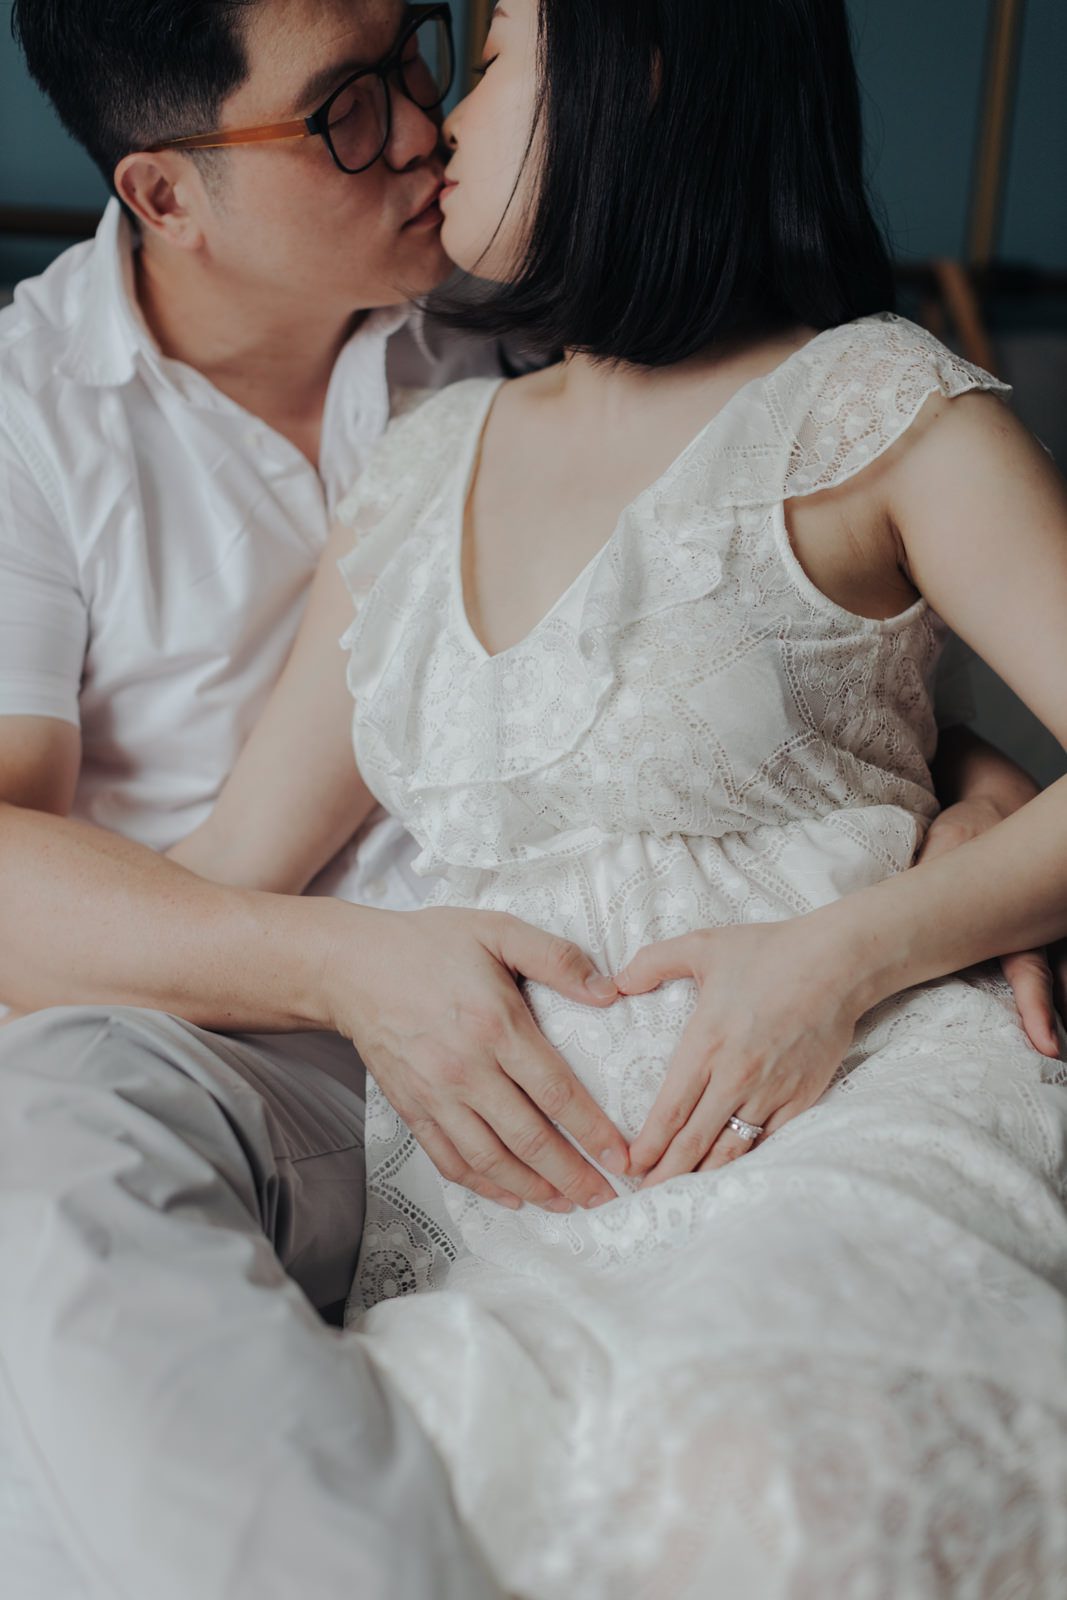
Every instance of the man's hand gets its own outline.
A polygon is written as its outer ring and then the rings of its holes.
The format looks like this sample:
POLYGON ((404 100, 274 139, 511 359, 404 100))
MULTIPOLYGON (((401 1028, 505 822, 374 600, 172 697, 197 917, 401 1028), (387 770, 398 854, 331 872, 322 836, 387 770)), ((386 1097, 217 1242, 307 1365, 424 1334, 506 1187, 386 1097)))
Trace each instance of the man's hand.
POLYGON ((605 1169, 620 1175, 628 1170, 628 1149, 620 1134, 542 1035, 519 990, 517 976, 538 980, 578 1003, 606 1007, 618 996, 614 981, 599 974, 579 947, 503 914, 442 908, 402 913, 378 912, 375 942, 335 938, 325 978, 335 1030, 351 1038, 383 1092, 440 1172, 449 1179, 514 1209, 526 1201, 560 1212, 613 1200, 615 1191, 558 1129, 562 1128, 605 1169))
MULTIPOLYGON (((1056 1060, 1061 1055, 1056 1030, 1056 1015, 1067 1020, 1067 941, 1047 950, 1034 950, 1009 954, 1001 958, 1002 969, 1013 990, 1024 1028, 1035 1048, 1056 1060)), ((942 811, 930 827, 916 863, 935 858, 983 834, 1003 819, 1004 812, 990 799, 982 795, 957 802, 942 811)))

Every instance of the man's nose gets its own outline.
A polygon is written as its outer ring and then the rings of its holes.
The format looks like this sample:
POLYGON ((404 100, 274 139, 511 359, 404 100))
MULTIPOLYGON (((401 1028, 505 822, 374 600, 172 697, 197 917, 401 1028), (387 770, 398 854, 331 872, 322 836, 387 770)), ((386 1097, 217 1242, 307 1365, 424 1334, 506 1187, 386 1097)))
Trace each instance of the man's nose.
POLYGON ((427 159, 437 150, 440 140, 440 112, 422 110, 398 86, 390 85, 392 103, 392 127, 385 153, 387 164, 394 170, 400 171, 427 159))

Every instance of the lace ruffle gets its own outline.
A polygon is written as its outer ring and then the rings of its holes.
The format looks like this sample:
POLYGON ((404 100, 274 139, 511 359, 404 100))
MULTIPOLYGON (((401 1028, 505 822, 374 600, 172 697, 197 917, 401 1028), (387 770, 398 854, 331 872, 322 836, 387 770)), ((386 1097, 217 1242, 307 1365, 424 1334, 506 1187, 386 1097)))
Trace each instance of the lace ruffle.
POLYGON ((470 404, 496 385, 493 381, 472 379, 456 384, 413 407, 392 422, 369 459, 354 490, 337 506, 337 519, 352 530, 353 547, 337 564, 353 600, 355 616, 339 643, 349 653, 348 683, 358 704, 371 698, 404 635, 403 618, 411 604, 424 600, 426 588, 419 583, 432 575, 419 557, 436 543, 442 484, 452 445, 470 404), (439 470, 426 472, 429 460, 439 470))

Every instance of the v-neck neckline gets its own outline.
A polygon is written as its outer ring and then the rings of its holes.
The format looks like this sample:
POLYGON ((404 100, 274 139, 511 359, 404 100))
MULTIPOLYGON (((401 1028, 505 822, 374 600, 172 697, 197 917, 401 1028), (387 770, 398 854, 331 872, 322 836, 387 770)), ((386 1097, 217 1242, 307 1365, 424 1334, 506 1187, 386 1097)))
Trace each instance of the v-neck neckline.
POLYGON ((784 373, 792 364, 839 328, 833 327, 817 333, 765 373, 758 374, 738 387, 677 453, 670 463, 621 509, 611 533, 546 612, 519 639, 502 649, 491 653, 473 630, 465 594, 463 565, 465 556, 467 517, 490 415, 495 401, 507 379, 490 380, 474 422, 467 451, 461 456, 457 474, 458 493, 453 515, 450 603, 460 630, 482 663, 504 661, 531 643, 548 626, 616 544, 621 531, 634 510, 673 476, 745 395, 784 373))

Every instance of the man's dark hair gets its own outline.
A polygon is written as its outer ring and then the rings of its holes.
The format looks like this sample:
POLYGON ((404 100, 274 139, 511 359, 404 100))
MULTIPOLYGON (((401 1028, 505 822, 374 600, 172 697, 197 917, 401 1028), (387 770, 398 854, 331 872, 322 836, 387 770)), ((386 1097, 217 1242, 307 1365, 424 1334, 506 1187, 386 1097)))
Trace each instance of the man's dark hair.
POLYGON ((449 320, 520 341, 535 350, 577 349, 602 359, 654 367, 675 363, 717 343, 801 325, 822 329, 893 307, 894 285, 886 246, 871 212, 864 181, 860 97, 844 0, 540 0, 541 90, 537 123, 545 154, 526 252, 515 279, 481 296, 472 308, 454 305, 449 320))
POLYGON ((88 152, 111 184, 116 163, 132 151, 147 148, 166 137, 213 130, 222 101, 245 81, 248 71, 239 15, 248 0, 13 0, 12 28, 23 49, 31 75, 52 102, 65 127, 88 152))

